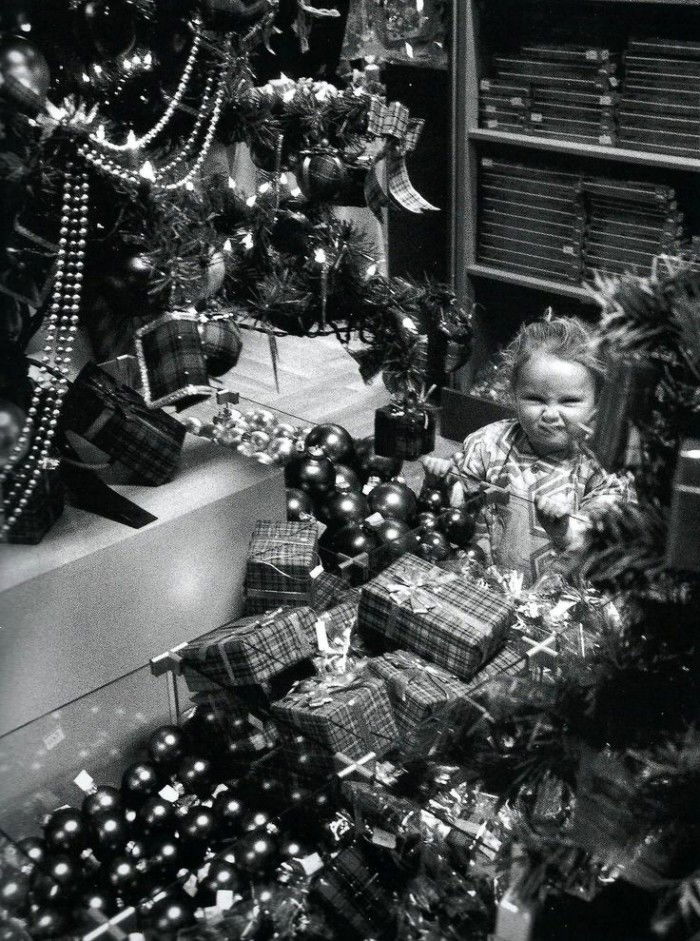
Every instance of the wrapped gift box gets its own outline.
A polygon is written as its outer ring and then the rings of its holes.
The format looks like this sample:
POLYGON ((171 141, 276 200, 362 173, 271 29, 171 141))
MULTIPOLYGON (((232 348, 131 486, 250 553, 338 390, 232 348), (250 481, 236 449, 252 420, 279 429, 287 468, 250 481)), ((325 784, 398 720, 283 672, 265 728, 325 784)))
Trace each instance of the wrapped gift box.
POLYGON ((351 590, 340 603, 323 612, 318 619, 323 622, 329 644, 340 638, 348 628, 352 629, 356 625, 360 596, 360 592, 356 590, 351 590))
POLYGON ((358 617, 359 630, 367 637, 385 648, 405 648, 441 666, 462 679, 470 679, 504 644, 513 615, 513 608, 510 602, 467 576, 458 577, 408 553, 362 588, 358 617))
POLYGON ((352 808, 356 820, 360 819, 370 831, 369 839, 372 840, 373 835, 383 832, 394 836, 407 827, 412 819, 418 823, 419 812, 415 802, 391 793, 381 785, 360 781, 345 781, 342 786, 342 792, 352 808))
MULTIPOLYGON (((315 522, 258 521, 250 541, 245 581, 246 613, 251 614, 260 613, 278 605, 314 605, 314 580, 310 575, 319 563, 317 526, 315 522)), ((321 586, 318 603, 322 603, 328 595, 321 586)))
MULTIPOLYGON (((63 513, 64 505, 64 490, 58 462, 48 457, 40 466, 41 470, 36 487, 32 490, 18 518, 12 525, 6 538, 8 543, 37 545, 48 531, 63 513)), ((24 465, 20 464, 8 471, 4 482, 0 484, 0 498, 3 492, 10 492, 24 465)))
POLYGON ((342 924, 342 933, 338 937, 356 937, 364 939, 384 937, 391 930, 393 919, 393 908, 390 897, 380 883, 378 875, 357 843, 342 850, 314 885, 314 895, 329 913, 342 924))
POLYGON ((440 730, 437 726, 433 729, 428 728, 429 719, 438 711, 443 711, 447 705, 464 701, 468 695, 467 686, 446 671, 427 662, 417 655, 403 650, 397 650, 372 659, 368 663, 369 670, 385 680, 403 747, 412 748, 420 741, 425 742, 426 736, 436 737, 440 730))
POLYGON ((423 407, 417 407, 413 410, 404 408, 400 405, 391 404, 375 410, 375 439, 374 446, 376 454, 410 460, 414 460, 434 450, 435 446, 435 432, 436 426, 434 410, 423 407))
POLYGON ((87 363, 70 387, 65 398, 61 419, 62 431, 72 431, 109 456, 112 462, 118 462, 129 470, 133 483, 158 485, 171 480, 179 464, 186 429, 181 423, 161 409, 148 407, 142 396, 129 387, 121 384, 93 363, 87 363))
POLYGON ((182 650, 183 672, 189 689, 193 692, 207 692, 213 689, 261 687, 269 691, 274 678, 309 660, 313 653, 310 638, 314 636, 314 626, 317 615, 310 607, 298 608, 280 608, 263 617, 246 617, 227 624, 191 642, 182 650))
POLYGON ((326 676, 302 681, 283 699, 272 706, 272 713, 283 735, 303 735, 332 755, 339 752, 353 760, 358 760, 371 751, 381 755, 394 744, 398 733, 384 681, 367 673, 350 673, 340 676, 326 676))

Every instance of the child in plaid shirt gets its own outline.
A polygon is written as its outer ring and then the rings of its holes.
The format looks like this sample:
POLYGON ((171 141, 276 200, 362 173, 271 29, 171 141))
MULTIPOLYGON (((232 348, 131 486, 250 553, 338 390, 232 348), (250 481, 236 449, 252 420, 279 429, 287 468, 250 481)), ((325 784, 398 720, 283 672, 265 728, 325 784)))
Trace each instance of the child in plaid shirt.
POLYGON ((630 497, 627 482, 605 472, 593 455, 579 444, 593 415, 602 372, 592 350, 589 332, 583 323, 573 318, 555 318, 524 325, 506 351, 505 361, 510 370, 510 380, 517 419, 494 422, 469 435, 451 461, 434 458, 423 458, 425 470, 438 476, 459 475, 451 496, 453 505, 464 503, 465 495, 489 483, 507 491, 506 499, 486 506, 477 515, 476 543, 484 550, 489 563, 524 572, 528 584, 550 569, 558 554, 582 549, 588 528, 588 514, 610 502, 630 497))

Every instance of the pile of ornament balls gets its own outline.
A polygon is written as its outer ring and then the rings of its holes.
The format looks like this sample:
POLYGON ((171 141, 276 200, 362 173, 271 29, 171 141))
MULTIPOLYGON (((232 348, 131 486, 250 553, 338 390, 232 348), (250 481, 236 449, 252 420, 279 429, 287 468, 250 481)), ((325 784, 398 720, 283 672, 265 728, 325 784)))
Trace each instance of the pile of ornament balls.
POLYGON ((42 836, 19 839, 12 849, 15 862, 0 869, 0 925, 0 936, 7 941, 27 937, 24 925, 33 938, 50 938, 93 931, 102 916, 106 919, 133 905, 139 931, 157 939, 174 939, 179 931, 196 923, 196 914, 217 904, 219 890, 242 896, 235 909, 249 922, 254 906, 273 904, 280 887, 274 879, 275 870, 286 861, 292 866, 331 843, 332 804, 326 790, 312 791, 270 773, 261 757, 260 745, 252 743, 248 720, 227 718, 225 731, 212 709, 199 705, 182 727, 168 725, 158 728, 147 741, 148 757, 133 763, 124 771, 120 786, 94 786, 79 806, 59 808, 45 819, 42 836), (254 758, 258 771, 249 772, 254 758))

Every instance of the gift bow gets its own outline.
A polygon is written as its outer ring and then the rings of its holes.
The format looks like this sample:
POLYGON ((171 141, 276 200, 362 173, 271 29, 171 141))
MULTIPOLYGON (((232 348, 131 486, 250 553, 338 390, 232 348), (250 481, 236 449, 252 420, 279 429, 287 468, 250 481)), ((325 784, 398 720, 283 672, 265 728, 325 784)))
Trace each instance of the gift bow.
POLYGON ((288 695, 299 700, 299 704, 307 708, 315 709, 320 708, 332 702, 334 695, 340 692, 358 691, 368 686, 368 680, 372 678, 363 673, 352 671, 342 675, 330 675, 319 678, 300 680, 293 685, 288 695))
POLYGON ((95 369, 85 380, 88 386, 99 395, 103 402, 104 408, 90 426, 81 433, 83 437, 90 440, 105 427, 113 415, 117 415, 125 421, 134 421, 139 420, 154 427, 152 421, 153 411, 149 410, 141 396, 134 390, 124 384, 119 384, 109 376, 95 369))
POLYGON ((375 137, 383 138, 384 146, 376 157, 372 168, 368 175, 365 190, 368 204, 375 214, 381 216, 380 211, 387 201, 376 174, 376 165, 382 158, 386 159, 389 195, 400 205, 409 211, 417 213, 439 209, 423 198, 411 184, 405 162, 405 156, 416 148, 424 123, 423 119, 411 119, 407 108, 398 101, 387 104, 377 96, 373 96, 369 108, 367 133, 375 137))
POLYGON ((454 693, 454 685, 457 681, 443 670, 431 664, 425 663, 421 658, 406 651, 397 651, 383 655, 386 662, 400 671, 400 675, 390 678, 402 702, 407 698, 409 688, 413 682, 422 679, 428 679, 438 695, 448 698, 454 693))
POLYGON ((394 574, 394 581, 386 584, 386 589, 394 603, 400 606, 407 602, 412 610, 418 613, 426 613, 436 607, 441 603, 439 598, 434 597, 426 588, 432 589, 454 581, 456 577, 454 573, 441 571, 438 576, 433 572, 417 572, 408 570, 394 574))

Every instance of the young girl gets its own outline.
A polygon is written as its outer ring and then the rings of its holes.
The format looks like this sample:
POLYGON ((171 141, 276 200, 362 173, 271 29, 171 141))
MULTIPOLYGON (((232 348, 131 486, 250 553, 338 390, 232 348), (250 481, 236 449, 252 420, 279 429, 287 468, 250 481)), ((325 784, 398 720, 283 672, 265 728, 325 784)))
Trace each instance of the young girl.
POLYGON ((589 451, 579 444, 594 413, 597 390, 603 375, 592 351, 589 333, 583 323, 573 318, 556 318, 524 325, 505 353, 517 419, 494 422, 469 435, 451 462, 435 458, 424 458, 425 471, 441 476, 458 475, 451 501, 458 506, 466 495, 490 483, 507 491, 499 501, 488 505, 478 514, 475 541, 485 552, 489 563, 522 571, 530 584, 546 571, 560 552, 582 548, 588 526, 587 515, 593 510, 629 496, 627 482, 605 472, 589 451))

